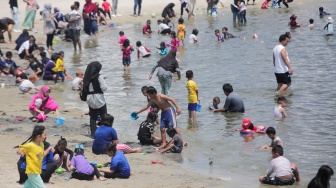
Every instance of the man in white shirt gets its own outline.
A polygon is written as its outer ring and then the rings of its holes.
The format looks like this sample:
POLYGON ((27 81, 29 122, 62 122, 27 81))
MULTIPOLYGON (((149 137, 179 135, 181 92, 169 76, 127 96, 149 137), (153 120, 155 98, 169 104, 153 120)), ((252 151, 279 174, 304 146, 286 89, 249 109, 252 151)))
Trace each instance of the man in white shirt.
POLYGON ((287 52, 285 48, 285 47, 288 43, 288 39, 289 40, 286 36, 287 35, 281 35, 279 38, 279 43, 273 50, 273 60, 274 70, 276 78, 278 84, 277 91, 280 92, 285 91, 291 84, 291 76, 293 73, 292 67, 291 67, 287 52))

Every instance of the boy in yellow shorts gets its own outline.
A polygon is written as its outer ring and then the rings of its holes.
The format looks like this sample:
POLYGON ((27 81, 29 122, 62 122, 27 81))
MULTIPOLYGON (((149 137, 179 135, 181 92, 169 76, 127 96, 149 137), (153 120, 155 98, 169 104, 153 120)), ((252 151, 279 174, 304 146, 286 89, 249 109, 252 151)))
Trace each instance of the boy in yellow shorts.
POLYGON ((186 32, 186 28, 184 24, 183 25, 184 21, 183 18, 179 18, 178 23, 178 37, 180 41, 181 39, 183 46, 184 44, 184 40, 186 32))

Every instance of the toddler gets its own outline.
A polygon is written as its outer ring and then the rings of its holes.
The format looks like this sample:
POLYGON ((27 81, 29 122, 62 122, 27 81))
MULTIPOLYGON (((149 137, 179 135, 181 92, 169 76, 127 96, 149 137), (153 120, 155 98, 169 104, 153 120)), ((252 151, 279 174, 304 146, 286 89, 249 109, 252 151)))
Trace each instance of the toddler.
POLYGON ((39 91, 39 89, 37 89, 33 83, 36 81, 36 76, 32 74, 29 76, 29 80, 25 79, 23 79, 19 86, 19 90, 24 94, 28 94, 31 89, 36 89, 34 90, 39 91))
POLYGON ((308 28, 313 29, 315 27, 314 22, 314 20, 313 19, 309 19, 309 23, 308 28))
POLYGON ((83 86, 83 79, 84 75, 82 71, 80 70, 79 69, 76 73, 76 78, 73 80, 72 85, 72 90, 81 90, 83 86))
MULTIPOLYGON (((71 20, 76 18, 80 18, 80 16, 75 8, 75 5, 72 5, 71 7, 71 11, 69 13, 69 19, 71 20)), ((76 28, 71 28, 71 25, 73 24, 69 24, 69 28, 78 30, 79 28, 79 24, 82 24, 77 22, 79 21, 75 21, 75 24, 76 28)))
POLYGON ((184 21, 183 18, 179 18, 178 23, 178 29, 177 27, 178 33, 178 37, 180 41, 182 41, 183 46, 184 44, 184 40, 186 32, 186 28, 184 24, 183 25, 184 21))
POLYGON ((171 151, 173 153, 181 153, 183 149, 183 141, 180 135, 175 132, 177 131, 173 128, 168 128, 166 132, 167 132, 168 136, 172 138, 166 145, 163 145, 159 147, 155 148, 155 149, 159 151, 160 154, 162 154, 166 152, 171 151))
POLYGON ((282 96, 279 96, 277 100, 277 104, 274 109, 274 118, 277 120, 282 120, 287 117, 287 114, 285 109, 284 108, 286 105, 286 98, 282 96))
POLYGON ((223 27, 222 30, 222 32, 224 39, 235 38, 237 37, 235 35, 228 32, 228 28, 227 27, 223 27))
POLYGON ((68 167, 68 154, 69 156, 69 161, 71 161, 73 157, 73 151, 67 148, 67 141, 65 138, 61 137, 57 144, 54 148, 54 160, 56 163, 58 168, 62 166, 62 168, 66 169, 66 171, 70 171, 68 167))
POLYGON ((190 34, 189 39, 189 43, 198 43, 199 42, 197 38, 198 32, 198 30, 197 29, 193 29, 192 32, 192 34, 190 34))
POLYGON ((170 46, 171 46, 173 50, 177 51, 179 46, 180 41, 179 40, 176 36, 176 32, 174 31, 172 31, 171 34, 171 42, 170 46))
POLYGON ((294 13, 290 18, 290 19, 289 25, 292 27, 301 27, 301 24, 300 24, 296 22, 297 17, 294 13))
POLYGON ((220 102, 220 98, 218 97, 214 97, 213 99, 213 103, 209 105, 209 109, 212 110, 218 109, 219 107, 218 106, 220 102))
POLYGON ((161 42, 160 45, 161 46, 156 48, 159 49, 158 54, 159 54, 164 57, 165 56, 167 55, 168 51, 166 47, 166 46, 165 42, 161 42))

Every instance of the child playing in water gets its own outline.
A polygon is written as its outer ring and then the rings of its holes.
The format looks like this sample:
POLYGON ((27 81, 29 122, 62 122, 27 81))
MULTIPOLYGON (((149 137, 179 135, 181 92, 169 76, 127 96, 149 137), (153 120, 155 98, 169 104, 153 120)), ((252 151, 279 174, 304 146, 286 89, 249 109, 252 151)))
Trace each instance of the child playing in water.
POLYGON ((76 73, 76 78, 73 80, 72 85, 72 90, 81 90, 83 86, 83 79, 84 75, 82 71, 80 70, 79 69, 76 73))
POLYGON ((290 25, 292 27, 301 27, 301 24, 300 24, 296 22, 297 16, 294 14, 290 17, 290 21, 288 25, 290 25))
POLYGON ((55 84, 57 84, 58 78, 61 77, 62 79, 63 84, 65 79, 64 70, 64 60, 63 62, 64 57, 64 53, 65 52, 61 51, 58 53, 59 57, 56 62, 56 66, 52 69, 56 72, 56 76, 54 80, 55 84))
POLYGON ((308 28, 313 29, 315 27, 314 23, 314 19, 309 19, 309 23, 308 28))
POLYGON ((146 46, 142 45, 143 44, 139 41, 137 41, 136 44, 137 48, 137 52, 138 60, 140 59, 140 53, 143 58, 147 58, 151 56, 150 51, 146 46))
POLYGON ((267 170, 267 172, 266 176, 260 176, 259 179, 260 182, 265 184, 276 185, 292 185, 296 182, 295 181, 299 182, 300 181, 299 172, 297 167, 295 163, 290 163, 290 161, 284 157, 283 156, 283 150, 282 146, 278 145, 272 148, 272 155, 273 159, 270 162, 270 164, 267 170), (270 176, 274 173, 274 177, 270 176))
POLYGON ((219 43, 224 42, 224 38, 223 37, 220 33, 218 29, 215 30, 215 35, 217 38, 217 42, 219 43))
POLYGON ((129 73, 131 69, 130 67, 131 61, 131 56, 130 56, 132 52, 133 51, 134 51, 133 47, 130 45, 130 41, 127 39, 126 38, 123 42, 121 50, 123 53, 122 62, 124 66, 124 71, 125 73, 127 69, 129 73))
POLYGON ((32 84, 36 81, 36 76, 32 74, 30 75, 29 76, 29 80, 25 79, 23 79, 19 86, 19 90, 24 94, 28 94, 31 89, 36 89, 34 90, 39 91, 39 89, 34 86, 36 85, 32 84))
POLYGON ((171 32, 171 28, 165 23, 163 23, 163 21, 159 19, 157 22, 158 26, 159 26, 158 33, 159 34, 165 35, 166 34, 170 34, 171 32))
POLYGON ((21 156, 26 158, 26 169, 25 173, 28 175, 28 179, 25 182, 24 187, 36 187, 45 188, 45 186, 42 179, 40 175, 42 172, 42 163, 44 156, 44 154, 48 154, 51 149, 52 151, 52 149, 51 145, 48 149, 44 150, 44 146, 43 142, 46 138, 46 131, 44 126, 36 125, 34 128, 32 135, 24 142, 20 145, 14 148, 20 147, 17 151, 17 154, 21 156), (25 143, 30 142, 27 144, 25 143))
POLYGON ((248 133, 260 133, 265 134, 266 127, 264 126, 254 126, 254 125, 249 118, 244 118, 242 124, 242 129, 236 129, 236 131, 240 131, 241 133, 244 132, 245 134, 248 133))
POLYGON ((164 57, 165 56, 167 55, 168 51, 166 47, 166 46, 165 42, 161 42, 160 45, 160 47, 156 49, 159 49, 158 54, 159 54, 164 57))
POLYGON ((319 7, 319 14, 321 18, 322 18, 327 15, 331 15, 329 13, 325 12, 323 7, 319 7))
POLYGON ((168 136, 172 138, 166 145, 161 145, 160 147, 154 148, 159 151, 159 150, 164 149, 158 153, 162 154, 166 152, 171 151, 173 153, 181 153, 183 149, 183 141, 179 134, 177 134, 175 129, 171 128, 170 127, 167 131, 168 136))
POLYGON ((273 5, 270 4, 271 0, 266 0, 262 3, 261 8, 262 9, 267 9, 273 5))
POLYGON ((218 106, 220 102, 220 98, 218 97, 214 97, 213 99, 213 103, 209 105, 209 109, 212 110, 218 109, 219 107, 218 106))
POLYGON ((285 109, 284 108, 286 104, 286 98, 282 96, 279 96, 277 100, 277 104, 274 109, 274 118, 276 118, 276 120, 282 120, 287 117, 287 114, 285 109))
POLYGON ((179 18, 178 23, 178 27, 177 29, 178 33, 178 37, 180 41, 182 41, 183 46, 184 44, 184 40, 186 32, 186 28, 184 24, 183 25, 184 21, 183 18, 179 18))
POLYGON ((50 87, 45 85, 43 86, 42 86, 38 93, 39 94, 34 95, 31 102, 29 106, 29 109, 31 113, 33 116, 34 117, 30 118, 33 122, 35 122, 39 119, 37 119, 38 114, 43 114, 44 116, 50 112, 54 110, 57 116, 59 115, 58 108, 58 106, 55 101, 54 101, 50 95, 50 87), (36 102, 36 101, 40 101, 41 102, 36 102))
POLYGON ((261 149, 270 150, 275 146, 280 145, 281 147, 282 143, 282 140, 276 135, 276 131, 273 127, 269 127, 266 129, 266 133, 268 137, 272 140, 271 145, 267 146, 262 146, 261 149))
POLYGON ((334 35, 333 34, 333 29, 334 31, 333 26, 332 22, 333 22, 335 21, 331 18, 333 17, 328 17, 328 21, 327 19, 328 22, 324 28, 322 29, 327 30, 327 32, 326 36, 334 35))
POLYGON ((192 32, 192 34, 190 34, 189 39, 189 43, 198 43, 199 42, 197 38, 198 32, 198 30, 197 29, 193 29, 192 32))
POLYGON ((176 35, 175 31, 172 31, 171 34, 171 43, 168 45, 172 46, 170 47, 176 51, 178 50, 179 45, 180 41, 179 40, 176 36, 176 35))
POLYGON ((62 166, 66 171, 70 171, 68 167, 68 155, 69 157, 69 161, 71 161, 73 157, 73 151, 67 148, 67 141, 65 138, 61 137, 57 144, 54 148, 54 160, 56 163, 58 168, 62 166))
POLYGON ((107 179, 104 177, 102 177, 97 168, 95 165, 90 164, 84 156, 84 149, 80 148, 77 144, 76 146, 75 151, 76 156, 75 156, 71 159, 70 166, 70 170, 74 172, 71 175, 72 178, 80 180, 92 180, 96 174, 97 179, 103 181, 107 179))
POLYGON ((154 124, 157 118, 157 113, 153 112, 149 112, 147 116, 147 119, 141 123, 138 132, 138 138, 139 142, 143 145, 154 145, 162 143, 162 140, 154 135, 154 128, 155 124, 154 124))
POLYGON ((122 46, 124 42, 127 38, 124 34, 123 30, 122 32, 121 30, 119 33, 120 38, 118 43, 121 47, 122 46))
POLYGON ((224 39, 235 38, 236 36, 235 35, 228 32, 228 28, 227 27, 223 27, 222 30, 222 32, 224 39))
POLYGON ((106 151, 108 156, 111 157, 111 162, 104 163, 106 164, 104 165, 110 164, 110 169, 106 169, 102 168, 98 169, 99 172, 103 172, 105 173, 104 176, 106 178, 121 178, 128 179, 131 174, 129 163, 124 155, 121 151, 117 151, 116 146, 116 144, 111 142, 105 147, 105 151, 106 151))
POLYGON ((240 19, 241 23, 245 23, 246 25, 246 7, 245 2, 244 0, 240 0, 238 1, 239 9, 240 19))
POLYGON ((165 129, 168 128, 174 128, 179 135, 182 136, 180 131, 177 126, 176 119, 176 113, 177 111, 177 116, 178 115, 182 112, 181 111, 179 107, 174 98, 162 94, 158 94, 156 90, 153 86, 149 86, 147 89, 147 95, 149 96, 150 100, 146 106, 145 106, 134 113, 138 114, 146 110, 151 107, 154 102, 161 110, 161 120, 160 125, 162 144, 165 146, 167 142, 166 139, 165 129), (175 110, 170 103, 171 101, 176 108, 176 111, 175 113, 175 110))
POLYGON ((198 89, 197 85, 193 80, 193 72, 192 70, 188 70, 186 73, 186 77, 188 80, 186 83, 186 87, 188 91, 188 107, 189 119, 191 119, 193 123, 196 123, 196 110, 198 99, 198 89))
POLYGON ((150 33, 155 32, 155 30, 152 31, 151 28, 151 20, 147 20, 147 21, 143 28, 143 34, 152 34, 150 33))

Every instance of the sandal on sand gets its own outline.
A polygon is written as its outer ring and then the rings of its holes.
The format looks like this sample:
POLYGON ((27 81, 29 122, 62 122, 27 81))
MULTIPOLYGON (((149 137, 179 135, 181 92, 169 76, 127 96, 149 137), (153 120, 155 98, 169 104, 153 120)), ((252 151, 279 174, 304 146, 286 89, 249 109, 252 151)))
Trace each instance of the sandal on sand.
POLYGON ((33 121, 31 122, 36 122, 38 120, 37 117, 33 117, 31 120, 33 121))

